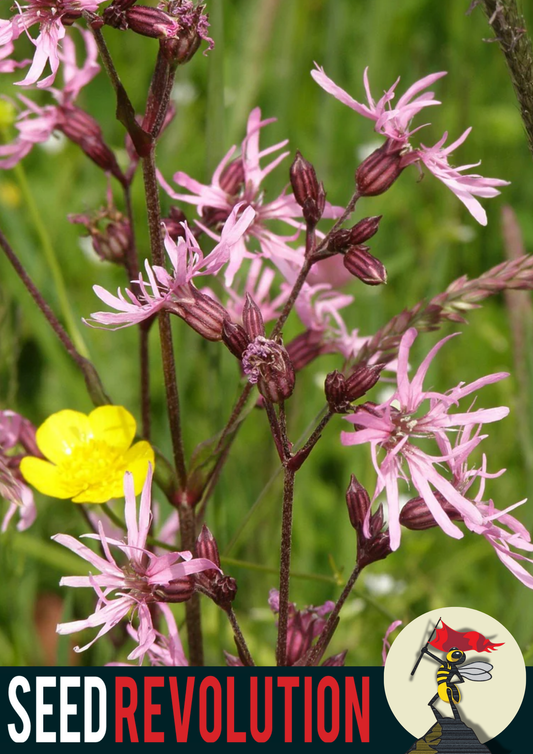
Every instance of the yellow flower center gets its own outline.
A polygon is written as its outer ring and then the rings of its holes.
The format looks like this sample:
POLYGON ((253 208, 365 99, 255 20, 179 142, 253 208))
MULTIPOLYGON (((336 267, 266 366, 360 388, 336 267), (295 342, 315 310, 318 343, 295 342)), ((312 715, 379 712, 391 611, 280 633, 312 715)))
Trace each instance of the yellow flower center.
POLYGON ((58 470, 61 477, 66 483, 79 487, 80 491, 94 484, 95 480, 110 481, 109 477, 123 476, 125 469, 124 455, 106 442, 98 439, 90 439, 85 443, 76 447, 67 449, 65 457, 58 465, 58 470))

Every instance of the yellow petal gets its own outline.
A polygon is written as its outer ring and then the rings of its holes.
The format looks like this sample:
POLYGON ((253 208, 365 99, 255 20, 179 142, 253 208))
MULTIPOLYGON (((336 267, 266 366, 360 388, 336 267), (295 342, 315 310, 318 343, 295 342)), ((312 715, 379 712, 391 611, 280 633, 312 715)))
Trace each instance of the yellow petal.
POLYGON ((79 494, 72 498, 72 502, 77 503, 86 503, 103 504, 116 497, 121 497, 124 493, 118 494, 116 492, 116 484, 110 484, 107 482, 103 482, 92 485, 79 494))
POLYGON ((50 416, 39 428, 36 433, 37 444, 44 456, 54 463, 60 463, 71 454, 73 448, 88 442, 92 436, 92 430, 87 416, 80 412, 69 410, 63 410, 50 416))
POLYGON ((118 451, 126 452, 130 446, 134 438, 136 429, 136 423, 134 418, 123 406, 116 406, 106 405, 97 408, 90 413, 88 419, 94 434, 95 439, 103 441, 118 451))
POLYGON ((133 476, 135 494, 137 495, 141 493, 148 471, 148 464, 151 463, 154 468, 154 453, 153 449, 149 443, 145 441, 140 441, 130 448, 125 456, 125 469, 131 472, 133 476))
POLYGON ((80 486, 73 484, 69 481, 65 481, 64 475, 60 474, 57 467, 47 461, 34 457, 29 456, 22 459, 20 467, 21 472, 25 480, 40 492, 51 497, 55 497, 61 499, 66 499, 71 498, 80 492, 80 486))

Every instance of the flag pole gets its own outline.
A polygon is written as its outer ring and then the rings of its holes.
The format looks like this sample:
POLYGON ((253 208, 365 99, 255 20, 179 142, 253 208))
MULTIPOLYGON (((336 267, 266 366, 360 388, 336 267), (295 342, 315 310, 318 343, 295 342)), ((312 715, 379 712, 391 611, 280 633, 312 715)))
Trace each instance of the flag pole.
POLYGON ((432 641, 434 633, 435 633, 438 625, 441 621, 441 618, 439 618, 433 629, 429 638, 426 643, 425 647, 420 650, 420 654, 412 671, 411 672, 411 676, 414 675, 420 663, 424 653, 424 649, 427 649, 428 645, 432 641))

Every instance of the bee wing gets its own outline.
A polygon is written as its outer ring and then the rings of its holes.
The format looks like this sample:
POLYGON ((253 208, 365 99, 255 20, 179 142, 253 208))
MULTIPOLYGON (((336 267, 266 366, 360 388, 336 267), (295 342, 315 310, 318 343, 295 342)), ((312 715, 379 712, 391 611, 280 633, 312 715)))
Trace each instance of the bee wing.
POLYGON ((486 681, 492 678, 490 671, 494 667, 489 663, 480 661, 471 663, 460 668, 459 671, 462 676, 468 680, 477 681, 486 681))

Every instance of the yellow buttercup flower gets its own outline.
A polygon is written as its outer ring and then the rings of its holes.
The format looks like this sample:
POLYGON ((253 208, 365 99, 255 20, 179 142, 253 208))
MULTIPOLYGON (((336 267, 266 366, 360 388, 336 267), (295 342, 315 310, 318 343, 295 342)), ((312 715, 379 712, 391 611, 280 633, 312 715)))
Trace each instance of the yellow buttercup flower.
POLYGON ((70 498, 76 503, 104 503, 112 498, 123 497, 124 472, 129 470, 133 474, 135 494, 141 493, 150 462, 154 466, 154 452, 149 442, 141 441, 132 446, 136 428, 135 419, 124 407, 105 405, 94 410, 88 415, 72 410, 64 410, 50 416, 37 430, 36 439, 39 449, 47 460, 29 456, 22 460, 20 469, 25 480, 43 494, 62 499, 70 498))

